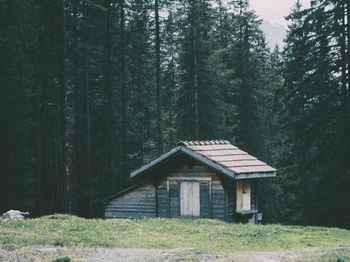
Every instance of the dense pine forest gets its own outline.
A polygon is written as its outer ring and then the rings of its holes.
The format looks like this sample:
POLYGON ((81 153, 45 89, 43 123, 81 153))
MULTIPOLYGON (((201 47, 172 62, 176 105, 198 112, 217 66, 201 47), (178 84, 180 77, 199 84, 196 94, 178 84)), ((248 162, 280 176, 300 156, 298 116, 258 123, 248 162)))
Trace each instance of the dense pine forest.
POLYGON ((130 185, 129 172, 172 148, 181 140, 225 139, 274 166, 278 169, 277 178, 268 179, 259 185, 260 207, 266 222, 325 225, 350 227, 350 93, 349 74, 350 52, 349 2, 345 0, 313 0, 310 8, 304 9, 297 0, 287 19, 289 24, 284 48, 270 50, 260 29, 261 20, 249 6, 248 0, 8 0, 0 0, 0 209, 3 213, 11 208, 29 211, 35 216, 52 213, 71 213, 86 217, 99 216, 99 199, 130 185))

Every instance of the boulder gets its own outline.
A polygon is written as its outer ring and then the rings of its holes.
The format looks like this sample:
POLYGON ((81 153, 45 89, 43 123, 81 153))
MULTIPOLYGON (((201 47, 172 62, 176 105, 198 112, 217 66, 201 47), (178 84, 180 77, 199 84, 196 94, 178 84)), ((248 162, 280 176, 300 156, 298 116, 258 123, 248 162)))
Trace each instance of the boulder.
POLYGON ((23 219, 27 216, 29 216, 29 212, 22 212, 18 210, 10 210, 2 214, 2 217, 5 219, 23 219))

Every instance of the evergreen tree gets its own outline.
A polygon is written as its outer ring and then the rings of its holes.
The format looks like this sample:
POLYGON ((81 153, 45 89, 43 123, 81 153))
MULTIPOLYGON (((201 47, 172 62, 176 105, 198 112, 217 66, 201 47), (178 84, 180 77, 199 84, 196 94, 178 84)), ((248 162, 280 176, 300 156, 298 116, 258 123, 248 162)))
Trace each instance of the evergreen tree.
POLYGON ((292 212, 299 222, 346 225, 344 220, 334 218, 334 214, 342 215, 344 209, 336 203, 341 199, 349 199, 349 194, 340 184, 347 183, 347 177, 343 176, 349 171, 345 162, 338 164, 346 159, 336 153, 348 151, 348 139, 344 137, 347 120, 342 113, 347 102, 344 98, 344 91, 343 87, 346 81, 344 75, 345 62, 344 40, 342 30, 335 30, 346 26, 341 24, 342 19, 336 17, 344 6, 324 1, 316 1, 310 9, 302 11, 298 1, 294 12, 289 16, 293 20, 287 39, 287 45, 285 51, 285 95, 284 99, 285 111, 285 121, 290 129, 289 136, 290 148, 285 150, 289 164, 288 174, 295 176, 291 180, 295 188, 286 188, 289 192, 293 192, 297 200, 292 212), (339 190, 335 197, 331 194, 334 190, 339 190), (337 52, 343 55, 336 56, 337 52))
POLYGON ((179 40, 176 34, 178 29, 177 26, 174 12, 172 11, 173 7, 170 3, 167 7, 170 11, 164 23, 164 30, 162 30, 162 35, 163 43, 161 51, 162 82, 161 97, 161 104, 162 110, 164 146, 169 149, 175 146, 177 142, 176 125, 176 104, 179 84, 178 69, 178 58, 179 40))
POLYGON ((36 203, 36 191, 35 156, 35 129, 33 100, 37 97, 35 96, 36 61, 36 55, 38 48, 37 36, 39 30, 37 18, 38 10, 35 5, 34 1, 2 1, 0 11, 1 34, 0 43, 0 122, 0 213, 13 209, 26 209, 38 214, 36 203))
POLYGON ((177 14, 180 19, 179 23, 181 26, 181 49, 179 53, 179 60, 181 75, 179 95, 177 103, 177 109, 178 137, 181 139, 202 139, 217 138, 215 114, 217 108, 215 91, 212 80, 210 79, 208 71, 208 58, 211 52, 211 43, 208 41, 213 23, 212 14, 213 11, 210 5, 209 1, 191 1, 182 2, 177 14))
POLYGON ((151 34, 150 25, 150 19, 149 15, 152 7, 151 3, 147 1, 140 1, 136 0, 132 2, 130 13, 130 20, 128 26, 128 41, 130 41, 130 47, 128 59, 128 69, 130 93, 130 117, 132 120, 130 126, 130 138, 129 143, 130 153, 137 159, 138 165, 148 162, 149 158, 155 155, 157 137, 153 134, 154 128, 153 122, 151 119, 157 108, 154 106, 156 101, 156 90, 153 85, 154 81, 154 74, 150 73, 155 71, 153 65, 154 61, 152 49, 150 43, 151 34))
POLYGON ((235 77, 239 80, 237 108, 238 109, 237 122, 238 127, 237 134, 237 143, 252 154, 257 154, 259 151, 259 135, 260 126, 257 107, 258 105, 257 96, 260 91, 264 89, 266 84, 263 72, 265 64, 267 60, 267 51, 264 37, 259 27, 261 23, 254 12, 249 8, 248 1, 244 0, 233 1, 232 4, 235 17, 234 20, 238 29, 234 35, 233 51, 235 62, 234 66, 236 75, 235 77))

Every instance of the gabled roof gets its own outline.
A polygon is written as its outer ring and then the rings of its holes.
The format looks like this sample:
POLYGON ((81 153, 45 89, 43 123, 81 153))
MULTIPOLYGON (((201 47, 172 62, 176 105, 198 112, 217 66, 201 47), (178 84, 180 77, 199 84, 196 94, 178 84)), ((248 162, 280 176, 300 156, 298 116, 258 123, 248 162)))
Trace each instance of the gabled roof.
POLYGON ((211 168, 222 174, 235 179, 241 179, 265 177, 272 177, 276 175, 276 170, 270 166, 254 157, 234 146, 225 140, 211 140, 209 141, 184 141, 179 143, 179 146, 173 149, 154 160, 131 173, 131 178, 134 178, 146 173, 175 156, 181 153, 201 162, 211 168))

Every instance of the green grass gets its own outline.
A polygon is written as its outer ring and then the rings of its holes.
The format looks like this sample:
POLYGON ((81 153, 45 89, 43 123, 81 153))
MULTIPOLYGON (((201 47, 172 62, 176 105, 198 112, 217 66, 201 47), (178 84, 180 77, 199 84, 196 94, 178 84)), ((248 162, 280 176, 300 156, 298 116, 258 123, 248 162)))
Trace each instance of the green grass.
POLYGON ((19 221, 9 220, 0 220, 0 246, 9 248, 19 246, 36 246, 40 245, 104 247, 172 249, 229 253, 251 251, 264 251, 297 250, 311 248, 323 248, 327 249, 338 248, 345 249, 343 256, 350 256, 350 231, 335 228, 270 225, 229 224, 212 220, 184 220, 155 218, 151 219, 139 219, 135 220, 123 219, 109 220, 87 219, 64 215, 47 217, 19 221))

